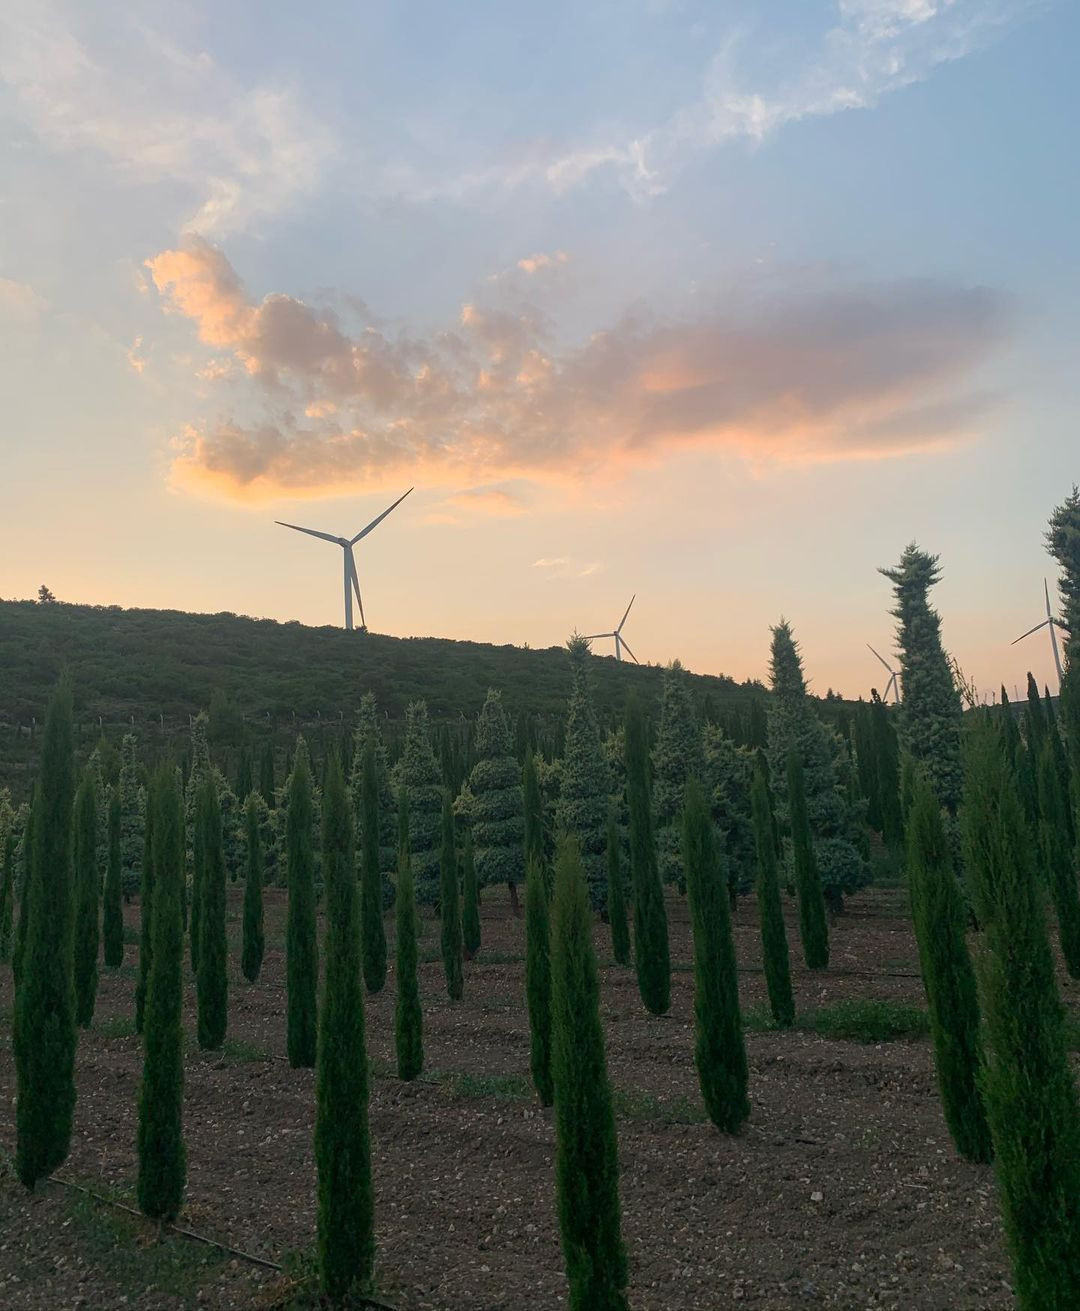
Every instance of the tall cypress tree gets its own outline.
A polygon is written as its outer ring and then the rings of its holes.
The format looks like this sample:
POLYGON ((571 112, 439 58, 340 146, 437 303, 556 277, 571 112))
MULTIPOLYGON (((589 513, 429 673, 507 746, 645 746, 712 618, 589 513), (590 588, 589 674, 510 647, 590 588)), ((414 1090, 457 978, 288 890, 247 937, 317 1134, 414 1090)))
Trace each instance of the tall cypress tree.
POLYGON ((395 1004, 395 1043, 398 1077, 408 1082, 419 1076, 423 1066, 423 1023, 418 974, 418 925, 414 881, 409 849, 408 803, 407 791, 402 787, 399 796, 399 852, 396 906, 396 962, 397 992, 395 1004))
POLYGON ((144 1064, 138 1104, 138 1170, 137 1193, 139 1207, 148 1217, 169 1223, 180 1212, 186 1179, 186 1156, 182 1124, 184 1067, 183 1063, 182 986, 183 929, 180 896, 185 856, 183 801, 172 769, 164 765, 152 780, 147 807, 147 827, 152 832, 153 908, 151 919, 153 938, 144 1027, 144 1064))
POLYGON ((205 778, 200 786, 196 800, 196 825, 201 830, 204 856, 197 991, 198 1014, 197 1023, 198 1044, 203 1049, 216 1050, 223 1044, 227 1026, 227 971, 226 882, 221 813, 217 791, 211 778, 205 778))
POLYGON ((809 969, 827 968, 829 958, 828 928, 820 879, 809 824, 802 761, 794 749, 787 758, 787 788, 793 848, 793 861, 798 902, 800 927, 805 963, 809 969))
POLYGON ((121 888, 126 902, 142 887, 141 864, 145 846, 146 800, 140 779, 136 736, 127 733, 123 738, 121 748, 121 764, 117 785, 121 808, 121 888))
POLYGON ((2 882, 0 882, 0 963, 6 963, 11 960, 13 944, 13 917, 15 893, 15 881, 17 842, 14 817, 11 822, 4 836, 0 857, 0 869, 2 869, 2 882))
POLYGON ((122 820, 121 799, 118 787, 113 787, 109 796, 107 831, 107 864, 104 888, 103 927, 104 960, 106 967, 117 968, 123 963, 122 871, 122 820))
POLYGON ((380 804, 378 767, 374 740, 369 737, 364 749, 362 769, 361 880, 360 905, 361 909, 363 970, 367 990, 372 993, 380 992, 385 983, 387 963, 387 947, 383 916, 383 896, 380 848, 380 804))
POLYGON ((530 1068, 535 1089, 543 1106, 551 1105, 553 1097, 551 1062, 551 980, 550 935, 547 894, 539 864, 535 855, 531 855, 526 869, 526 945, 525 978, 526 998, 530 1032, 530 1068))
POLYGON ((417 900, 420 905, 434 906, 438 902, 440 870, 439 854, 444 786, 441 768, 431 745, 427 706, 424 701, 416 701, 407 706, 405 737, 401 755, 392 773, 395 789, 407 788, 409 796, 410 849, 417 900))
POLYGON ((18 917, 15 927, 12 960, 13 983, 17 994, 21 976, 21 963, 25 950, 29 916, 28 895, 32 865, 33 831, 37 802, 37 783, 32 786, 31 798, 23 824, 22 835, 22 851, 18 874, 19 889, 18 900, 18 917))
POLYGON ((462 855, 462 884, 463 890, 462 913, 462 933, 464 954, 467 960, 473 959, 481 946, 481 928, 479 914, 479 888, 471 832, 467 829, 464 835, 462 855))
POLYGON ((365 1036, 364 996, 361 981, 362 956, 352 822, 340 765, 335 755, 331 758, 324 785, 322 847, 326 897, 326 923, 324 943, 325 979, 319 1025, 316 1088, 315 1154, 318 1176, 318 1247, 321 1288, 334 1304, 353 1292, 361 1292, 371 1279, 375 1257, 374 1206, 368 1121, 369 1075, 365 1036))
POLYGON ((201 821, 198 809, 198 801, 202 785, 192 796, 192 806, 190 812, 190 832, 187 836, 190 846, 192 876, 190 906, 183 905, 187 898, 182 897, 182 915, 185 920, 190 916, 189 952, 192 971, 197 974, 202 944, 202 920, 205 892, 207 857, 206 845, 207 837, 207 826, 201 821))
POLYGON ((448 996, 453 1001, 459 1001, 463 994, 462 933, 453 811, 448 792, 444 796, 442 823, 442 842, 440 860, 440 899, 441 949, 448 996))
POLYGON ((624 882, 620 853, 621 840, 617 822, 615 808, 611 806, 609 810, 607 838, 608 880, 607 913, 611 933, 613 956, 617 964, 627 967, 631 962, 630 938, 627 916, 624 882))
POLYGON ((658 868, 648 776, 648 753, 644 720, 640 705, 632 697, 626 712, 625 740, 631 875, 634 894, 634 955, 640 994, 647 1009, 656 1016, 666 1013, 670 1006, 670 960, 666 911, 658 868))
POLYGON ((286 838, 288 897, 286 943, 287 965, 287 1045, 289 1061, 294 1068, 315 1066, 317 1044, 317 1004, 318 956, 317 952, 314 873, 312 787, 306 752, 298 750, 295 765, 289 781, 286 816, 286 838))
POLYGON ((1039 809, 1039 840, 1043 868, 1048 881, 1057 916, 1062 953, 1070 976, 1080 979, 1080 895, 1066 818, 1067 801, 1063 793, 1060 774, 1048 733, 1044 733, 1038 761, 1037 778, 1039 809))
POLYGON ((76 793, 74 817, 74 874, 75 908, 73 972, 76 1023, 86 1029, 92 1023, 98 986, 98 955, 100 940, 100 898, 101 876, 98 863, 97 793, 94 779, 88 769, 83 775, 76 793))
POLYGON ((275 757, 273 740, 269 739, 265 745, 260 762, 260 774, 259 791, 267 807, 273 810, 277 804, 275 770, 275 757))
POLYGON ((147 793, 143 810, 143 830, 144 846, 141 860, 140 877, 140 949, 135 1000, 136 1022, 136 1033, 143 1034, 146 999, 152 961, 153 944, 154 864, 154 810, 147 793))
POLYGON ((365 832, 365 764, 369 745, 375 756, 375 776, 373 782, 376 796, 377 834, 375 844, 377 849, 383 912, 392 904, 397 866, 397 805, 391 784, 387 750, 384 742, 374 694, 369 691, 361 698, 357 723, 352 742, 352 763, 348 786, 355 819, 356 846, 361 882, 361 922, 363 927, 363 861, 368 838, 365 832))
POLYGON ((265 944, 263 895, 263 851, 260 824, 259 796, 252 790, 247 796, 245 804, 246 863, 243 914, 241 967, 246 979, 253 984, 258 979, 264 954, 265 944))
POLYGON ((904 827, 900 798, 900 775, 898 739, 888 708, 882 700, 875 698, 869 712, 872 734, 871 744, 874 755, 874 774, 882 837, 892 850, 902 849, 904 842, 904 827))
POLYGON ((552 1067, 555 1109, 556 1152, 555 1163, 557 1207, 569 1289, 569 1311, 626 1311, 627 1258, 621 1235, 616 1128, 606 1064, 597 966, 591 938, 591 917, 577 840, 565 835, 560 842, 556 868, 552 948, 552 1067))
POLYGON ((652 758, 652 792, 658 851, 658 865, 662 882, 674 884, 685 890, 685 873, 680 848, 681 820, 687 783, 691 777, 704 778, 705 761, 701 728, 693 708, 683 666, 677 659, 664 670, 660 722, 652 758))
POLYGON ((470 772, 467 787, 463 793, 464 812, 472 827, 478 880, 482 887, 506 882, 514 914, 519 913, 517 887, 524 873, 524 807, 521 769, 515 756, 513 738, 499 691, 490 689, 478 719, 475 743, 476 761, 470 772))
POLYGON ((536 857, 545 871, 545 884, 549 883, 547 875, 547 846, 545 840, 543 802, 534 752, 530 750, 526 754, 522 772, 524 827, 524 852, 526 865, 530 857, 536 857))
POLYGON ((992 1158, 992 1145, 979 1088, 982 1060, 979 1011, 974 971, 965 936, 966 908, 955 874, 940 805, 927 779, 921 774, 916 782, 907 824, 907 870, 914 926, 919 949, 921 969, 928 1000, 938 1082, 945 1118, 959 1153, 970 1161, 985 1162, 992 1158))
POLYGON ((690 904, 694 946, 695 1016, 695 1062, 705 1107, 713 1123, 724 1132, 735 1133, 750 1112, 747 1094, 748 1070, 739 1003, 735 950, 731 929, 727 878, 718 853, 711 816, 699 781, 691 777, 686 786, 681 847, 690 904))
POLYGON ((703 778, 714 824, 727 870, 729 895, 733 908, 738 894, 744 894, 753 887, 756 874, 756 857, 753 831, 751 797, 754 761, 754 751, 738 745, 719 727, 710 725, 704 731, 705 753, 705 774, 703 778))
POLYGON ((1025 1311, 1061 1311, 1075 1307, 1080 1280, 1080 1110, 1067 1052, 1065 1014, 1057 989, 1041 898, 1032 860, 1030 837, 1011 770, 998 743, 994 723, 984 720, 973 725, 969 739, 964 807, 961 816, 967 876, 983 940, 976 967, 987 1051, 981 1091, 993 1141, 997 1179, 1018 1304, 1025 1311))
POLYGON ((589 678, 589 648, 586 640, 575 633, 567 645, 571 671, 571 692, 568 704, 560 788, 555 818, 555 831, 575 834, 579 840, 582 862, 586 872, 590 903, 594 910, 602 910, 606 903, 606 822, 610 796, 610 774, 595 714, 589 678))
POLYGON ((757 859, 757 891, 762 943, 763 962, 771 1011, 777 1025, 785 1029, 794 1023, 795 1009, 791 980, 789 951, 780 892, 775 824, 763 762, 759 759, 755 770, 752 788, 752 813, 757 859))
POLYGON ((17 1130, 16 1170, 20 1180, 28 1189, 66 1160, 70 1144, 75 1097, 74 1064, 76 1037, 73 969, 72 809, 75 789, 72 692, 65 679, 51 699, 46 716, 32 826, 30 881, 25 894, 26 937, 20 960, 13 1033, 17 1086, 16 1126, 17 1130))

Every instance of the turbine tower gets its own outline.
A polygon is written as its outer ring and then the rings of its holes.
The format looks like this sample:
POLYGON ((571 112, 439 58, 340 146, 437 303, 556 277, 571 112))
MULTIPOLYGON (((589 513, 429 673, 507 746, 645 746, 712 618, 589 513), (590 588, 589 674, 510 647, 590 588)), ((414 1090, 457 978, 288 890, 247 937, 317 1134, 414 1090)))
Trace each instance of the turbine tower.
POLYGON ((621 634, 628 615, 636 597, 634 593, 619 624, 613 631, 585 636, 588 641, 610 637, 614 638, 615 646, 615 656, 617 660, 622 660, 622 650, 625 649, 635 663, 640 663, 621 634))
POLYGON ((1054 660, 1060 688, 1063 676, 1062 666, 1055 629, 1060 628, 1065 632, 1069 631, 1052 613, 1047 580, 1044 577, 1044 590, 1046 610, 1046 618, 1041 622, 1010 643, 1014 645, 1030 635, 1045 627, 1049 628, 1054 660))
POLYGON ((280 525, 338 545, 343 549, 344 565, 344 625, 347 630, 353 630, 353 596, 354 592, 360 615, 360 631, 367 631, 353 550, 356 544, 371 532, 414 490, 411 488, 352 538, 347 539, 316 530, 278 521, 280 525))
POLYGON ((899 675, 875 649, 867 643, 868 647, 878 660, 890 674, 890 678, 886 686, 882 700, 887 703, 890 690, 891 688, 894 698, 894 703, 899 703, 900 697, 898 679, 899 675))

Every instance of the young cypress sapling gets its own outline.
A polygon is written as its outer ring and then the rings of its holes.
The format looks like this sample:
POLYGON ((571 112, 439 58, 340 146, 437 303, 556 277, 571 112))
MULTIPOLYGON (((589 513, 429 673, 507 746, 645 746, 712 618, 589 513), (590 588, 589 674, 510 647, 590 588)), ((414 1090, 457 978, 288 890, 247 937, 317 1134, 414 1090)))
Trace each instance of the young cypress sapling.
POLYGON ((625 741, 631 872, 634 895, 634 955, 640 994, 647 1009, 655 1015, 663 1015, 670 1008, 670 960, 666 911, 658 868, 648 778, 648 754, 643 713, 635 698, 627 707, 625 741))
POLYGON ((0 883, 0 963, 6 963, 11 960, 13 944, 13 913, 15 890, 15 875, 17 842, 13 823, 5 835, 0 861, 2 865, 2 883, 0 883))
POLYGON ((243 909, 243 926, 241 967, 245 978, 252 984, 256 981, 260 973, 265 947, 263 892, 263 855, 258 794, 252 791, 247 796, 245 803, 246 869, 243 909))
POLYGON ((122 813, 119 789, 114 786, 109 795, 107 830, 107 864, 104 888, 103 924, 104 962, 108 968, 118 968, 123 962, 122 872, 122 813))
POLYGON ((206 1050, 216 1050, 223 1044, 227 1025, 227 971, 226 882, 221 813, 217 791, 211 778, 206 778, 200 785, 196 799, 195 825, 201 830, 204 855, 202 894, 202 908, 199 925, 199 967, 197 977, 197 1033, 199 1046, 206 1050))
POLYGON ((100 924, 99 920, 101 875, 98 865, 98 845, 97 798, 95 782, 89 771, 85 771, 76 793, 74 816, 74 872, 75 898, 74 959, 73 977, 75 992, 76 1021, 79 1027, 88 1028, 93 1019, 98 983, 97 961, 100 941, 100 924))
POLYGON ((631 963, 630 941, 625 892, 620 853, 620 838, 615 810, 613 806, 609 811, 607 834, 608 890, 607 909, 612 942, 613 957, 618 965, 627 966, 631 963))
POLYGON ((481 930, 479 914, 479 895, 478 882, 471 831, 467 829, 464 835, 462 857, 462 881, 463 891, 462 914, 462 934, 465 959, 472 960, 480 949, 481 941, 481 930))
POLYGON ((793 848, 793 859, 799 911, 799 918, 805 963, 809 969, 827 968, 829 957, 828 927, 820 879, 808 820, 802 763, 798 754, 794 750, 788 755, 787 768, 788 800, 793 848))
POLYGON ((409 1081, 419 1076, 423 1066, 423 1025, 418 973, 418 923, 413 870, 409 850, 408 795, 404 786, 399 793, 398 865, 397 894, 395 904, 396 926, 396 962, 397 992, 395 1004, 395 1042, 398 1078, 409 1081))
POLYGON ((761 929, 763 961, 771 1012, 778 1027, 787 1028, 795 1022, 795 1007, 791 982, 789 950, 780 893, 776 833, 768 783, 760 757, 755 768, 751 797, 753 824, 757 857, 757 895, 761 929))
POLYGON ((287 1045, 289 1061, 294 1068, 313 1067, 316 1059, 317 1037, 317 997, 318 961, 316 931, 313 837, 313 804, 311 780, 306 751, 298 750, 289 783, 286 816, 286 839, 288 894, 286 944, 287 962, 287 1045))
POLYGON ((462 933, 453 812, 449 795, 444 795, 442 826, 442 842, 440 858, 440 899, 441 949, 448 996, 453 1001, 461 1000, 463 993, 462 948, 462 933))
POLYGON ((362 950, 364 978, 368 992, 377 994, 385 984, 387 964, 387 947, 383 916, 383 894, 380 852, 380 805, 378 764, 374 736, 368 736, 362 759, 361 795, 362 805, 361 841, 362 845, 360 907, 362 930, 362 950))
POLYGON ((143 821, 143 850, 140 875, 140 948, 135 1000, 136 1022, 136 1032, 142 1035, 147 992, 152 962, 153 944, 154 862, 154 840, 153 833, 155 814, 147 793, 143 821))
POLYGON ((1037 790, 1039 806, 1039 842, 1044 873, 1048 881, 1058 921, 1060 944, 1067 969, 1072 979, 1080 978, 1080 903, 1074 859, 1067 823, 1067 801, 1063 793, 1058 765, 1048 734, 1044 734, 1037 764, 1037 790))
POLYGON ((530 1067, 534 1086, 542 1106, 550 1106, 553 1098, 551 1062, 551 972, 548 900, 539 863, 535 855, 530 855, 526 869, 526 945, 525 978, 527 1009, 530 1031, 530 1067))

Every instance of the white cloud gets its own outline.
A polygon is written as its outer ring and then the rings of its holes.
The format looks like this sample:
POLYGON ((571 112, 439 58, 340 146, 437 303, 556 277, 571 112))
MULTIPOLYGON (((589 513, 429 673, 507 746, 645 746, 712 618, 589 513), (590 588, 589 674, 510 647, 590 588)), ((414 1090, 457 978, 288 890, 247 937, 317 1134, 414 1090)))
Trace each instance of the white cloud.
POLYGON ((17 280, 0 277, 0 315, 26 320, 36 319, 48 309, 48 301, 28 284, 17 280))

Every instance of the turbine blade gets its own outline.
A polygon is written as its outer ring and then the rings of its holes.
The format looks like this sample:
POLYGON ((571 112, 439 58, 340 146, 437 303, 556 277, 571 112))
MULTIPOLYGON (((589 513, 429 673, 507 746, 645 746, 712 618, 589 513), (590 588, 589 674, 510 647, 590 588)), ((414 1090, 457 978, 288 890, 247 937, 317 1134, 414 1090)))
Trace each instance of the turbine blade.
POLYGON ((349 562, 352 585, 357 601, 360 614, 361 628, 366 628, 366 622, 364 616, 363 604, 358 579, 354 555, 350 546, 347 551, 349 562))
POLYGON ((369 533, 397 507, 414 489, 411 488, 406 492, 351 539, 350 545, 354 545, 369 533))
POLYGON ((636 594, 634 594, 620 622, 615 631, 620 633, 636 597, 636 594))
POLYGON ((867 642, 868 649, 870 649, 875 656, 888 672, 893 673, 893 671, 890 666, 880 654, 867 642))
POLYGON ((636 663, 640 664, 640 662, 626 642, 625 639, 620 639, 622 646, 636 663))
POLYGON ((1049 624, 1053 625, 1053 620, 1044 620, 1023 634, 1012 642, 1011 645, 1014 645, 1023 640, 1028 636, 1038 631, 1049 624))
POLYGON ((291 524, 280 521, 275 521, 278 525, 288 527, 292 529, 339 545, 340 541, 338 537, 320 531, 291 524))
POLYGON ((616 637, 616 632, 605 632, 605 633, 590 635, 583 635, 585 640, 590 641, 610 637, 616 637))
POLYGON ((886 686, 884 699, 887 703, 890 690, 891 688, 894 698, 894 702, 898 703, 900 699, 897 677, 894 672, 886 686))

